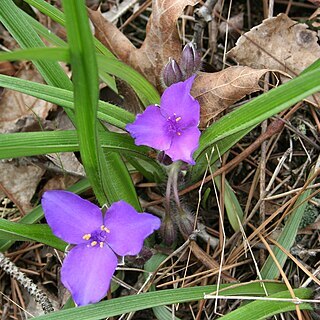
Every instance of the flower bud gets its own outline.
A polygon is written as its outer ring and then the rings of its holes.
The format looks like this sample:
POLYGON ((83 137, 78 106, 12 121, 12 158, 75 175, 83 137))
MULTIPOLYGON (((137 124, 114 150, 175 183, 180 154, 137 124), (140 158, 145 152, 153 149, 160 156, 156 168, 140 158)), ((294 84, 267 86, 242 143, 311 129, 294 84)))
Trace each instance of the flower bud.
POLYGON ((170 216, 167 214, 166 214, 160 228, 160 233, 165 244, 169 246, 171 246, 176 240, 177 236, 176 227, 170 216))
POLYGON ((159 152, 159 153, 157 157, 157 161, 158 159, 159 163, 163 164, 164 166, 168 166, 172 164, 173 162, 171 158, 167 155, 166 155, 164 151, 163 151, 159 152))
POLYGON ((176 218, 179 229, 181 233, 184 237, 189 237, 192 233, 194 230, 194 225, 195 221, 194 216, 189 212, 184 211, 186 210, 180 209, 179 213, 176 218))
POLYGON ((166 86, 168 87, 175 83, 179 82, 183 80, 183 76, 180 68, 178 64, 174 59, 170 58, 169 57, 169 61, 166 65, 163 70, 163 80, 166 86))
POLYGON ((200 53, 196 49, 195 45, 192 41, 186 45, 185 46, 182 52, 182 54, 180 64, 183 75, 183 80, 185 80, 192 76, 192 75, 200 69, 201 63, 201 57, 200 53))

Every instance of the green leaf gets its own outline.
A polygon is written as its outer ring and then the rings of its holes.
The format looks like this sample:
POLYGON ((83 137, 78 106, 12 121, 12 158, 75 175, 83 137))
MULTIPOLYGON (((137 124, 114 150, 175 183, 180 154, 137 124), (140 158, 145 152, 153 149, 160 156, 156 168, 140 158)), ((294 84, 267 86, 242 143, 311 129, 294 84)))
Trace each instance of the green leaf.
MULTIPOLYGON (((43 217, 43 211, 41 206, 39 205, 20 219, 18 223, 28 224, 32 224, 40 221, 43 217)), ((83 179, 75 184, 69 188, 67 189, 70 191, 79 194, 85 191, 90 188, 90 185, 87 179, 83 179)), ((14 242, 14 240, 0 240, 0 251, 3 252, 7 250, 14 242)))
MULTIPOLYGON (((258 124, 272 116, 288 108, 296 103, 320 90, 320 67, 305 74, 299 76, 282 85, 263 94, 240 107, 220 119, 205 130, 200 139, 200 145, 194 156, 196 163, 195 172, 192 172, 192 181, 199 179, 204 172, 200 168, 201 164, 205 163, 205 152, 210 153, 210 149, 214 147, 216 151, 219 147, 220 154, 224 154, 219 146, 224 146, 224 140, 230 138, 233 134, 233 140, 228 140, 228 146, 233 145, 258 124)), ((219 156, 216 152, 211 160, 213 164, 219 156)))
MULTIPOLYGON (((8 76, 0 75, 0 86, 13 90, 27 94, 38 98, 61 106, 68 109, 74 109, 73 96, 73 92, 69 90, 66 90, 47 85, 41 84, 26 80, 8 76)), ((111 104, 99 100, 98 110, 97 115, 99 119, 107 122, 119 128, 124 129, 127 123, 134 121, 134 115, 127 111, 121 108, 111 104)))
MULTIPOLYGON (((146 263, 144 267, 145 271, 149 272, 151 273, 156 271, 159 266, 167 257, 166 255, 161 254, 157 254, 153 255, 146 263)), ((157 319, 162 320, 180 320, 180 318, 173 316, 171 312, 163 306, 159 306, 152 308, 153 312, 157 319)), ((156 291, 156 287, 155 285, 151 285, 149 290, 150 292, 154 292, 156 291)), ((145 274, 145 280, 147 280, 147 274, 145 274)))
POLYGON ((102 182, 105 177, 106 172, 105 168, 106 166, 101 147, 98 139, 96 118, 97 118, 98 95, 99 89, 97 64, 93 45, 93 41, 83 0, 77 1, 71 0, 69 1, 62 1, 64 8, 66 21, 66 25, 69 47, 74 89, 74 101, 76 125, 79 141, 80 154, 89 180, 100 205, 106 204, 108 198, 102 182))
MULTIPOLYGON (((122 314, 155 307, 198 300, 202 300, 204 295, 215 291, 217 287, 214 285, 212 286, 202 286, 191 288, 183 288, 157 291, 117 298, 95 304, 77 308, 59 311, 35 318, 35 320, 45 319, 46 320, 70 319, 85 320, 97 320, 122 314)), ((239 285, 239 287, 233 288, 223 291, 225 295, 264 295, 264 291, 259 283, 248 283, 239 285)), ((280 291, 285 290, 285 286, 283 284, 275 283, 265 283, 266 288, 270 294, 280 291)), ((229 286, 235 286, 235 284, 222 284, 219 288, 225 288, 229 286)))
POLYGON ((27 60, 43 60, 60 61, 69 62, 70 60, 69 52, 68 48, 32 48, 30 49, 18 50, 10 52, 0 53, 0 61, 4 61, 27 60))
POLYGON ((145 107, 154 104, 160 104, 160 98, 159 94, 155 88, 139 73, 122 62, 102 55, 97 54, 97 58, 100 71, 104 71, 110 74, 114 75, 127 82, 135 91, 145 107))
MULTIPOLYGON (((226 315, 219 318, 221 320, 246 320, 250 319, 259 320, 263 320, 271 317, 274 315, 285 312, 292 311, 296 310, 296 305, 292 302, 270 301, 262 301, 258 300, 247 304, 233 311, 226 315)), ((312 291, 309 289, 302 288, 294 290, 295 296, 301 299, 309 299, 312 295, 312 291)), ((268 296, 268 298, 288 298, 288 299, 292 298, 288 291, 284 291, 268 296)), ((311 304, 303 303, 299 305, 300 310, 312 310, 311 304)))
MULTIPOLYGON (((34 30, 26 18, 24 13, 16 6, 12 0, 2 0, 0 8, 0 20, 23 49, 32 48, 44 48, 45 46, 41 39, 34 30)), ((33 61, 35 65, 48 84, 65 89, 72 90, 72 86, 71 82, 57 61, 54 62, 49 60, 42 60, 40 61, 33 61)))
MULTIPOLYGON (((228 219, 234 231, 236 232, 240 230, 239 222, 241 223, 243 219, 244 214, 239 202, 235 194, 227 180, 225 178, 224 183, 224 202, 228 219)), ((221 176, 216 176, 214 180, 220 192, 222 191, 221 182, 221 176)), ((213 170, 217 170, 217 166, 213 165, 213 170)))
POLYGON ((320 59, 317 59, 315 62, 310 65, 304 70, 301 72, 299 76, 301 75, 309 72, 320 68, 320 59))
MULTIPOLYGON (((41 0, 23 0, 32 6, 36 8, 41 12, 52 19, 54 21, 58 23, 63 26, 65 26, 65 17, 63 13, 55 7, 51 5, 45 1, 41 0)), ((96 39, 95 38, 94 42, 97 49, 103 54, 108 57, 114 57, 110 51, 96 39)))
MULTIPOLYGON (((277 240, 280 245, 288 251, 290 251, 290 249, 294 243, 299 227, 299 226, 308 204, 308 199, 311 194, 312 189, 308 189, 303 192, 300 195, 297 199, 291 213, 289 217, 286 221, 284 226, 277 240)), ((275 279, 279 277, 280 272, 272 257, 269 255, 263 266, 261 270, 261 277, 264 279, 275 279)), ((280 249, 276 246, 274 246, 273 252, 277 260, 281 267, 283 267, 287 259, 287 255, 280 249)), ((315 172, 314 167, 310 173, 308 179, 309 179, 313 176, 315 172)), ((313 184, 314 180, 309 183, 313 184)))
POLYGON ((63 241, 52 234, 50 227, 46 225, 32 225, 13 222, 9 221, 5 219, 0 219, 0 239, 6 240, 23 241, 34 241, 46 244, 61 251, 64 251, 67 244, 63 241))

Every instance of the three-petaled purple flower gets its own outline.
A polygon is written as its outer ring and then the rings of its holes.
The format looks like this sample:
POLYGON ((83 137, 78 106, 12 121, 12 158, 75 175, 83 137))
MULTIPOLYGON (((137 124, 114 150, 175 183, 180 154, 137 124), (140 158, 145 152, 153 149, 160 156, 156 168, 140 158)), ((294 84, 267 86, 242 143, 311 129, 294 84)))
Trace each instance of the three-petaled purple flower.
POLYGON ((42 205, 46 219, 54 234, 68 243, 75 245, 67 255, 63 263, 61 271, 61 279, 63 284, 71 293, 73 298, 77 305, 84 305, 97 302, 105 296, 110 286, 110 282, 118 263, 117 256, 136 255, 142 250, 144 239, 160 227, 160 219, 148 213, 139 213, 130 205, 123 201, 119 201, 112 204, 103 217, 99 207, 73 193, 59 190, 45 192, 42 199, 42 205))
POLYGON ((164 151, 173 161, 181 160, 190 164, 195 164, 192 156, 194 151, 198 148, 200 133, 198 127, 200 116, 200 104, 191 96, 190 92, 195 76, 193 76, 183 82, 179 82, 168 87, 164 92, 161 98, 160 107, 154 105, 148 106, 142 114, 138 114, 134 122, 126 126, 127 130, 135 140, 135 145, 146 145, 156 149, 164 151))

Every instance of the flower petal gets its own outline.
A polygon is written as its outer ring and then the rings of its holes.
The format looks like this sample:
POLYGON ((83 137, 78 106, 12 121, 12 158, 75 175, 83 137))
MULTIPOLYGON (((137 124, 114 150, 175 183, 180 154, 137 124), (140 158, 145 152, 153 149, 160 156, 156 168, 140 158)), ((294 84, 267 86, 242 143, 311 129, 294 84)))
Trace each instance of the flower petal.
POLYGON ((71 192, 59 190, 52 190, 44 193, 41 202, 47 222, 56 236, 71 244, 78 244, 87 241, 81 238, 85 235, 98 228, 102 225, 102 214, 99 207, 71 192))
POLYGON ((149 106, 142 114, 138 114, 135 121, 132 123, 127 125, 126 129, 131 135, 135 140, 135 145, 146 145, 159 150, 164 150, 169 148, 171 143, 171 135, 167 132, 166 127, 166 118, 162 116, 161 112, 159 107, 155 106, 149 106))
POLYGON ((196 100, 191 96, 190 92, 195 76, 193 76, 183 82, 179 82, 167 88, 164 92, 161 98, 160 108, 163 115, 167 117, 175 115, 180 118, 181 116, 180 125, 184 127, 194 126, 198 126, 200 118, 200 106, 197 100, 196 100))
POLYGON ((64 261, 61 271, 61 280, 64 286, 70 291, 75 302, 79 306, 97 302, 101 300, 106 295, 110 285, 110 282, 116 268, 118 261, 116 256, 112 250, 106 245, 101 249, 98 245, 93 247, 82 244, 76 246, 69 252, 64 261))
POLYGON ((107 236, 107 242, 114 252, 121 256, 128 255, 136 255, 141 251, 144 241, 154 230, 159 229, 161 223, 160 219, 148 213, 139 213, 130 205, 123 201, 119 201, 112 204, 105 216, 105 220, 104 224, 110 231, 107 236))
POLYGON ((193 127, 182 131, 180 136, 177 135, 173 138, 171 148, 165 151, 166 154, 171 157, 173 161, 181 160, 186 162, 192 165, 196 164, 195 163, 192 157, 194 151, 198 148, 199 144, 200 131, 197 127, 193 127))

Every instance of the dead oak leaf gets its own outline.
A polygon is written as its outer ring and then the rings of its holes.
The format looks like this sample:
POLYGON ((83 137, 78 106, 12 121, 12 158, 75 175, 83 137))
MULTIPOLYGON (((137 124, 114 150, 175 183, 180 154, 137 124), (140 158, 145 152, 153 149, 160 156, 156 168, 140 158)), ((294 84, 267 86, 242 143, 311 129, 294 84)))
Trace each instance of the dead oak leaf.
POLYGON ((248 32, 241 36, 238 40, 235 47, 228 52, 228 57, 232 58, 240 64, 259 69, 265 68, 284 71, 292 76, 298 75, 307 67, 315 61, 320 58, 320 47, 317 42, 318 40, 316 32, 307 29, 307 25, 294 21, 284 14, 279 14, 278 16, 264 20, 263 23, 253 28, 248 32))
MULTIPOLYGON (((45 170, 39 167, 32 164, 20 165, 15 161, 0 161, 0 183, 3 187, 7 194, 5 195, 8 197, 20 208, 26 213, 32 209, 30 202, 35 192, 39 182, 45 170)), ((0 192, 0 198, 4 197, 4 193, 0 192)))
MULTIPOLYGON (((43 100, 15 91, 7 89, 4 89, 1 97, 0 106, 0 133, 8 133, 22 131, 28 129, 26 127, 38 126, 39 123, 46 118, 50 110, 54 108, 54 105, 43 100)), ((25 68, 15 75, 21 79, 43 83, 42 77, 33 69, 26 70, 25 68)))
POLYGON ((163 67, 168 61, 169 57, 173 58, 178 61, 181 53, 181 46, 180 39, 176 25, 178 19, 187 5, 194 6, 198 0, 152 0, 152 14, 148 22, 146 30, 146 37, 141 47, 138 50, 114 25, 103 18, 100 12, 96 12, 90 11, 90 17, 95 27, 95 36, 116 55, 120 59, 132 67, 147 78, 154 86, 161 90, 161 82, 160 77, 163 67))
POLYGON ((260 90, 259 81, 262 76, 269 70, 263 69, 258 70, 247 67, 237 66, 239 67, 230 67, 219 72, 213 73, 200 73, 195 80, 191 93, 198 101, 201 107, 201 115, 200 126, 204 128, 210 120, 217 117, 222 112, 230 106, 247 95, 260 90))

